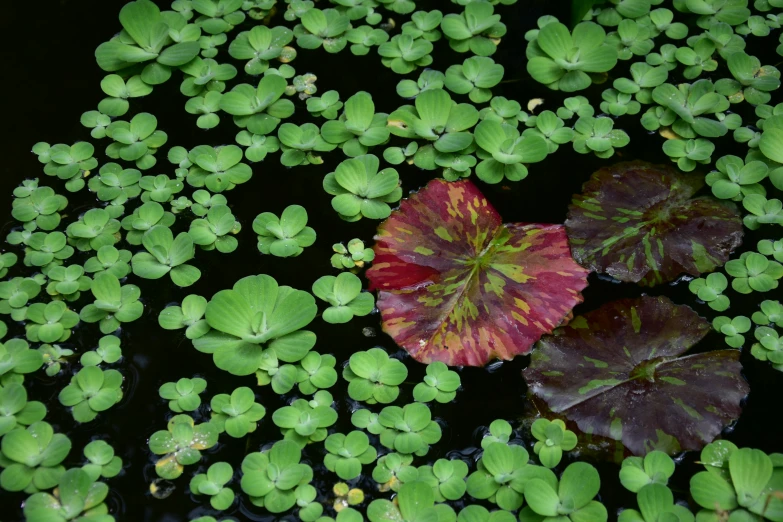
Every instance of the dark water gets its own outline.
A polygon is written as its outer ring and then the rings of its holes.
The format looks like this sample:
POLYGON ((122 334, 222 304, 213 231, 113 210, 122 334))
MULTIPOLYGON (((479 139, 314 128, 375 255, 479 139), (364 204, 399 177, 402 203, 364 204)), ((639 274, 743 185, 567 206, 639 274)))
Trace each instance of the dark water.
MULTIPOLYGON (((50 407, 46 420, 70 436, 75 446, 65 463, 71 467, 82 463, 81 448, 94 437, 109 440, 125 463, 124 474, 107 482, 112 489, 107 503, 119 521, 182 521, 206 512, 204 498, 193 499, 186 486, 191 476, 213 462, 228 461, 237 471, 244 454, 281 438, 271 420, 271 413, 295 395, 279 397, 268 387, 258 389, 258 399, 268 412, 255 433, 240 441, 224 435, 198 466, 188 466, 171 496, 163 501, 151 498, 147 488, 155 475, 146 438, 164 427, 171 414, 157 392, 162 383, 199 374, 210 381, 197 420, 208 420, 206 405, 216 393, 230 393, 236 386, 255 386, 254 377, 234 377, 215 369, 210 356, 196 351, 180 332, 165 332, 156 324, 159 310, 193 292, 208 297, 246 275, 268 273, 280 283, 307 290, 318 276, 333 272, 329 264, 332 243, 358 237, 370 243, 377 222, 365 219, 348 224, 338 219, 320 182, 343 158, 339 151, 324 156, 325 164, 287 169, 280 165, 276 154, 253 166, 254 179, 225 195, 242 225, 237 252, 228 255, 197 250, 196 263, 202 270, 203 278, 188 290, 132 277, 141 290, 146 314, 121 332, 124 359, 115 366, 126 376, 124 401, 85 426, 77 426, 56 398, 78 365, 69 366, 56 378, 33 376, 30 398, 43 401, 50 407), (294 202, 306 207, 319 240, 294 261, 259 255, 251 222, 262 210, 278 213, 294 202)), ((86 190, 76 196, 65 191, 56 179, 47 177, 30 149, 35 142, 64 143, 90 139, 88 130, 79 125, 80 113, 95 108, 103 95, 98 85, 104 74, 93 61, 93 50, 121 28, 116 16, 124 0, 43 0, 7 3, 0 24, 3 34, 3 155, 1 183, 3 236, 15 225, 10 218, 11 190, 24 178, 37 177, 69 198, 64 224, 95 204, 86 190)), ((636 116, 622 116, 616 125, 630 134, 632 142, 609 161, 574 153, 569 144, 530 169, 531 174, 524 182, 491 186, 477 183, 507 222, 564 222, 570 198, 595 169, 624 158, 668 162, 660 149, 661 138, 643 131, 636 116)), ((529 406, 521 373, 530 357, 522 357, 484 369, 467 368, 461 371, 463 390, 452 404, 432 406, 433 415, 441 422, 444 437, 431 451, 428 460, 448 455, 472 459, 483 427, 496 418, 519 419, 529 406)), ((358 90, 371 91, 378 112, 390 112, 403 103, 394 90, 401 77, 384 68, 374 51, 364 57, 304 50, 292 64, 298 73, 315 72, 319 91, 338 89, 343 100, 358 90)), ((497 8, 510 29, 494 59, 506 67, 505 82, 492 92, 526 103, 531 98, 544 97, 543 109, 556 110, 564 97, 531 81, 524 69, 525 34, 541 14, 555 14, 566 20, 565 3, 522 0, 516 5, 497 8)), ((755 446, 768 452, 783 451, 783 435, 778 418, 783 375, 744 353, 742 359, 751 389, 742 418, 725 436, 739 445, 755 446)), ((177 75, 146 99, 131 100, 131 110, 153 112, 170 139, 158 156, 158 165, 144 174, 174 173, 164 154, 169 146, 233 143, 237 129, 225 115, 217 129, 202 131, 195 126, 196 117, 185 112, 177 75)), ((378 314, 331 326, 317 317, 309 328, 318 335, 317 352, 334 354, 341 363, 353 352, 379 345, 394 353, 396 345, 380 331, 378 314), (377 336, 366 337, 364 328, 372 328, 377 336)), ((676 302, 690 305, 711 320, 717 314, 691 296, 686 284, 665 285, 649 290, 592 277, 576 313, 587 311, 615 298, 665 294, 676 302)), ((596 463, 602 473, 602 498, 611 513, 634 502, 619 486, 616 465, 596 463)), ((305 456, 316 469, 321 501, 330 506, 333 474, 322 474, 323 445, 309 446, 305 456)), ((66 345, 79 353, 95 347, 100 336, 94 325, 80 325, 66 345)), ((241 520, 274 518, 249 504, 240 492, 237 475, 232 485, 241 501, 225 513, 241 520)), ((424 185, 434 174, 407 165, 398 167, 406 193, 424 185)), ((348 432, 351 404, 341 378, 333 390, 341 415, 335 430, 348 432)), ((445 42, 436 43, 434 67, 442 71, 469 56, 451 52, 445 42)), ((762 57, 762 63, 777 63, 772 38, 751 40, 747 52, 762 57), (752 47, 762 41, 770 43, 770 51, 752 47)), ((3 521, 21 520, 22 495, 1 494, 3 521)), ((732 297, 731 314, 751 315, 763 296, 732 297)), ((399 354, 408 363, 410 375, 398 404, 408 402, 413 383, 420 381, 424 367, 399 354)), ((723 338, 712 332, 695 350, 723 348, 723 338)), ((236 64, 240 73, 233 82, 255 82, 243 75, 241 65, 231 60, 224 45, 216 60, 236 64)), ((674 489, 686 497, 688 469, 680 469, 675 478, 674 489)), ((752 248, 771 232, 764 229, 746 236, 745 247, 752 248)), ((458 10, 452 3, 418 2, 421 9, 458 10)), ((719 145, 718 154, 745 152, 728 138, 719 145)), ((107 161, 102 152, 108 140, 93 140, 100 165, 107 161)), ((296 124, 309 119, 303 103, 297 101, 296 124)), ((597 101, 606 84, 581 93, 597 101)), ((365 466, 366 478, 359 485, 368 493, 375 487, 365 466)), ((189 214, 175 224, 175 232, 188 229, 189 214)), ((86 257, 79 253, 70 263, 83 263, 86 257)), ((18 324, 8 336, 24 334, 18 324)), ((78 310, 86 303, 84 297, 71 308, 78 310)), ((614 73, 624 76, 628 61, 614 73)), ((689 468, 695 456, 690 455, 683 466, 689 468)))

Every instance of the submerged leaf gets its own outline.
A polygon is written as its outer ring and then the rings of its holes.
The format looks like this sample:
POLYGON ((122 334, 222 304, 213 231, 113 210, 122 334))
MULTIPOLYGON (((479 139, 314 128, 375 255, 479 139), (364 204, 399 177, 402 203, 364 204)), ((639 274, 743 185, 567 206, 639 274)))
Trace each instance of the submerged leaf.
POLYGON ((697 276, 723 265, 728 259, 730 252, 742 243, 742 224, 735 205, 708 196, 691 198, 703 185, 702 177, 683 174, 672 168, 641 162, 626 162, 598 170, 584 186, 582 194, 575 195, 565 224, 574 257, 582 265, 621 280, 651 286, 676 279, 683 272, 697 276))
POLYGON ((740 373, 739 350, 720 350, 679 357, 710 331, 710 324, 687 306, 674 304, 667 297, 645 297, 615 301, 574 319, 566 326, 541 340, 533 354, 531 365, 522 373, 532 393, 543 400, 555 414, 564 415, 584 432, 620 441, 633 453, 641 455, 655 449, 673 453, 683 450, 697 450, 713 440, 727 424, 740 416, 740 402, 750 389, 740 373))
POLYGON ((378 307, 382 314, 384 329, 419 362, 441 361, 451 365, 482 366, 495 357, 506 360, 528 352, 541 335, 552 331, 582 298, 580 292, 586 285, 587 271, 578 266, 570 256, 564 229, 561 225, 525 224, 502 224, 500 216, 474 184, 469 181, 452 182, 433 180, 426 187, 403 202, 379 228, 376 238, 374 266, 366 273, 372 288, 379 289, 378 307))

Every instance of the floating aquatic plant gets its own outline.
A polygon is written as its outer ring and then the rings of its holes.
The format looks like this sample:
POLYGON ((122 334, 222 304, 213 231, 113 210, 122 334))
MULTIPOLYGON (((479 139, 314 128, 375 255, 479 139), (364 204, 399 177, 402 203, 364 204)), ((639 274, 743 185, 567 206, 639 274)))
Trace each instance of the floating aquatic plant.
POLYGON ((563 227, 554 225, 502 224, 500 217, 476 187, 468 181, 452 183, 436 180, 401 204, 389 220, 380 226, 374 265, 367 272, 372 288, 379 289, 378 305, 384 322, 384 329, 419 361, 430 362, 438 360, 454 365, 483 365, 493 358, 510 359, 520 353, 526 353, 541 335, 554 329, 580 299, 578 292, 586 286, 586 272, 573 262, 569 253, 563 227), (493 338, 491 346, 481 340, 493 338))

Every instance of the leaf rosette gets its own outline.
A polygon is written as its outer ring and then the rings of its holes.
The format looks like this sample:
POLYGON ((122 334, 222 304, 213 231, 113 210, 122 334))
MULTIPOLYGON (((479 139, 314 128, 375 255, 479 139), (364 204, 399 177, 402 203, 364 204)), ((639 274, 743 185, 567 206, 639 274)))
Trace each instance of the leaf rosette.
POLYGON ((547 24, 539 30, 536 39, 529 43, 526 52, 528 59, 527 71, 538 82, 547 85, 550 89, 572 92, 585 89, 591 85, 593 81, 589 73, 602 73, 611 70, 617 63, 617 51, 614 46, 607 42, 605 30, 593 22, 580 22, 571 33, 565 25, 558 22, 547 24))
POLYGON ((212 354, 217 367, 235 375, 250 375, 262 366, 264 350, 271 350, 281 361, 294 363, 301 360, 315 344, 315 334, 301 329, 312 321, 318 311, 313 297, 309 293, 286 286, 279 286, 273 278, 267 275, 245 277, 236 282, 232 289, 221 291, 215 294, 206 307, 205 318, 212 331, 192 341, 198 351, 212 354))
POLYGON ((239 84, 223 95, 220 101, 220 109, 234 116, 234 122, 239 126, 255 134, 265 135, 273 131, 282 119, 290 117, 294 112, 294 104, 289 100, 280 98, 284 94, 287 83, 286 79, 279 75, 272 74, 262 77, 256 88, 248 84, 239 84))
POLYGON ((314 475, 309 465, 300 463, 301 455, 301 450, 295 443, 284 440, 275 443, 269 451, 248 454, 242 462, 242 472, 241 487, 244 492, 249 495, 251 503, 260 507, 265 507, 270 513, 281 513, 288 510, 296 504, 296 498, 295 489, 300 485, 309 483, 314 475))
POLYGON ((116 37, 100 45, 94 53, 99 66, 107 72, 119 71, 141 63, 151 62, 142 69, 141 78, 146 84, 155 85, 165 82, 171 75, 171 69, 185 64, 198 55, 200 48, 196 41, 173 43, 169 35, 169 26, 165 23, 157 6, 149 0, 138 0, 127 4, 120 11, 119 18, 124 30, 116 37))

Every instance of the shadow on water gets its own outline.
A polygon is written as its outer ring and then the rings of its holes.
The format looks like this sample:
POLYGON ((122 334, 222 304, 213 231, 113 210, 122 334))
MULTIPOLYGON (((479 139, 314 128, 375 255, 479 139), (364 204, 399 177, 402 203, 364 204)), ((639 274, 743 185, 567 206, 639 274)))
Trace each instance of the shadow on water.
MULTIPOLYGON (((91 423, 78 427, 56 398, 78 365, 73 365, 56 377, 34 376, 30 396, 48 404, 47 420, 72 438, 74 447, 65 464, 72 466, 81 463, 80 449, 93 438, 108 439, 125 462, 124 474, 110 481, 109 507, 122 521, 173 522, 209 512, 187 492, 188 477, 215 461, 228 461, 238 471, 243 455, 281 438, 270 414, 296 395, 277 396, 268 387, 258 389, 258 399, 268 412, 256 432, 241 441, 224 436, 199 465, 188 467, 172 495, 163 501, 151 498, 147 487, 155 475, 147 445, 148 436, 164 427, 171 415, 157 391, 161 383, 194 376, 208 377, 209 384, 202 401, 241 385, 254 386, 253 377, 234 377, 216 370, 208 355, 196 352, 180 332, 166 332, 156 325, 159 310, 191 293, 209 296, 249 274, 271 273, 280 283, 307 290, 318 276, 332 272, 328 261, 333 243, 358 237, 370 242, 377 223, 365 219, 351 225, 339 220, 320 181, 342 159, 340 151, 324 155, 324 164, 288 169, 278 163, 277 154, 253 166, 254 179, 225 195, 242 225, 238 250, 230 255, 197 251, 197 262, 204 276, 188 290, 145 280, 132 281, 141 288, 146 314, 121 332, 124 358, 117 366, 126 378, 124 401, 91 423), (294 202, 306 207, 319 240, 294 261, 259 255, 251 220, 262 211, 280 212, 294 202)), ((78 123, 81 112, 95 108, 102 95, 98 85, 103 75, 93 60, 93 50, 120 28, 117 17, 124 0, 46 0, 8 3, 0 22, 7 44, 1 48, 5 70, 3 115, 5 127, 1 183, 3 237, 13 225, 9 214, 12 189, 24 178, 36 176, 70 198, 66 224, 95 203, 90 193, 70 194, 45 175, 30 148, 34 142, 66 143, 89 138, 89 132, 78 123)), ((608 161, 577 154, 568 145, 530 169, 531 175, 521 183, 479 186, 507 222, 564 222, 571 197, 594 170, 622 159, 666 162, 658 136, 650 136, 638 123, 638 116, 623 116, 616 123, 631 135, 631 144, 608 161)), ((464 389, 451 404, 433 406, 433 413, 443 428, 443 437, 427 458, 447 456, 475 461, 482 427, 497 418, 515 419, 524 414, 526 388, 520 374, 530 357, 522 357, 487 369, 465 368, 461 373, 464 389)), ((314 72, 320 92, 336 88, 344 99, 360 89, 372 92, 377 111, 390 112, 403 103, 394 90, 400 78, 382 66, 376 54, 355 58, 346 51, 337 56, 320 51, 302 51, 292 64, 299 73, 314 72)), ((505 81, 494 93, 526 103, 530 98, 544 98, 542 109, 556 109, 565 97, 532 81, 524 70, 525 34, 542 14, 556 14, 565 20, 565 2, 519 0, 518 5, 497 7, 509 29, 494 59, 506 67, 505 81)), ((132 111, 152 111, 170 138, 151 173, 174 172, 164 155, 168 146, 233 143, 237 130, 226 115, 218 128, 205 132, 195 126, 196 117, 186 113, 176 77, 145 99, 131 101, 132 111)), ((742 418, 726 436, 740 445, 749 445, 768 451, 783 451, 783 438, 768 418, 776 409, 783 376, 744 353, 742 359, 752 390, 742 418)), ((318 317, 310 327, 318 336, 317 350, 345 361, 351 353, 378 345, 405 360, 409 360, 380 329, 377 313, 344 325, 328 325, 318 317)), ((649 290, 592 276, 577 314, 617 298, 663 293, 678 303, 689 304, 711 319, 716 314, 696 301, 682 282, 649 290)), ((610 513, 633 502, 619 488, 616 465, 599 464, 604 484, 602 494, 610 513)), ((329 505, 334 476, 324 472, 322 444, 307 448, 305 457, 316 469, 319 500, 329 505)), ((79 353, 97 346, 97 327, 80 325, 66 345, 79 353)), ((341 413, 336 430, 350 431, 350 411, 354 408, 342 380, 332 390, 341 413)), ((432 175, 409 165, 398 168, 406 193, 424 185, 432 175)), ((450 51, 445 42, 436 43, 434 66, 441 70, 468 57, 450 51)), ((3 519, 20 521, 22 495, 2 495, 3 519)), ((227 513, 242 519, 272 520, 244 499, 227 513)), ((759 296, 737 300, 733 312, 751 315, 759 296)), ((458 11, 457 6, 444 1, 419 2, 420 8, 458 11)), ((720 348, 723 340, 711 333, 696 350, 720 348)), ((420 381, 424 367, 410 361, 409 383, 420 381)), ((292 122, 303 123, 308 117, 303 102, 298 102, 292 122)), ((367 467, 359 485, 368 493, 374 489, 367 467)), ((598 101, 605 86, 592 86, 584 95, 598 101)), ((687 473, 680 473, 675 489, 687 491, 687 473)), ((240 72, 234 83, 253 82, 234 60, 240 72)), ((209 419, 207 403, 196 413, 197 421, 209 419)), ((744 245, 752 248, 761 235, 749 234, 744 245)), ((175 232, 187 229, 189 217, 177 221, 175 232)), ((103 141, 96 143, 96 156, 103 165, 103 141)), ((220 62, 231 60, 223 46, 217 58, 220 62)), ((749 48, 749 52, 762 56, 770 51, 749 48)), ((408 385, 399 402, 411 399, 408 385)), ((73 262, 83 263, 86 257, 79 253, 73 262)), ((24 333, 17 324, 9 335, 24 333)), ((84 297, 73 308, 84 306, 84 297)), ((232 485, 239 494, 238 479, 232 485)), ((615 74, 624 75, 623 65, 615 74)))

